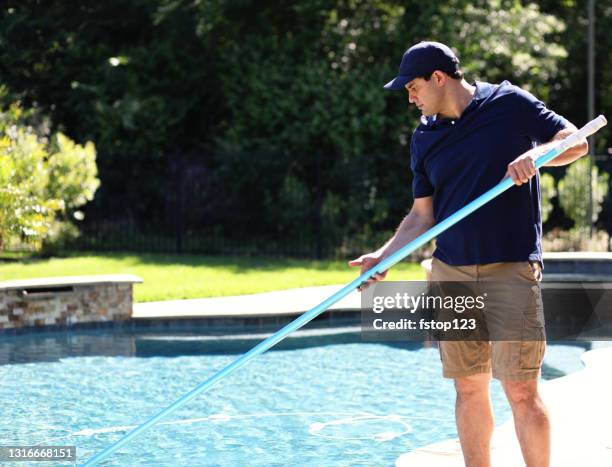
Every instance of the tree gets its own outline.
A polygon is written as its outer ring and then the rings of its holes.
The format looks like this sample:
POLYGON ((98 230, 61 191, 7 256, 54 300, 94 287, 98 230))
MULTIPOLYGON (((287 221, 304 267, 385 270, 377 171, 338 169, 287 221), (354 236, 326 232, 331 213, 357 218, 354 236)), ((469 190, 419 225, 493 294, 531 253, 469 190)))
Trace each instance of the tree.
MULTIPOLYGON (((566 26, 562 33, 553 36, 555 42, 564 46, 568 53, 567 57, 557 69, 549 84, 551 108, 568 118, 579 127, 587 121, 587 85, 588 81, 587 52, 588 48, 587 37, 588 26, 587 5, 590 0, 539 0, 538 3, 543 11, 553 15, 564 22, 566 26)), ((612 88, 609 84, 612 79, 612 60, 610 60, 610 52, 612 48, 612 35, 608 34, 612 26, 612 2, 604 0, 595 0, 595 113, 604 113, 612 107, 612 88)), ((608 148, 612 147, 611 132, 598 132, 595 139, 596 144, 594 148, 595 154, 608 154, 608 148)))

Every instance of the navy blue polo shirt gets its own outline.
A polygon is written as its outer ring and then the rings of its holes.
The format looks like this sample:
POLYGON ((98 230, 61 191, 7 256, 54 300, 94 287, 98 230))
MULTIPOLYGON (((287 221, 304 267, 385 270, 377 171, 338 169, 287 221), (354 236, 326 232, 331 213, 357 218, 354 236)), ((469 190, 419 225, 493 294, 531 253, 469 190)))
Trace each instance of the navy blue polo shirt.
MULTIPOLYGON (((497 184, 505 174, 509 163, 536 145, 547 142, 569 123, 565 119, 547 108, 531 94, 505 81, 498 85, 481 82, 475 82, 476 90, 471 101, 458 119, 422 118, 411 139, 411 165, 413 173, 413 194, 415 198, 433 196, 433 211, 437 224, 497 184)), ((456 265, 484 264, 498 262, 542 261, 539 175, 535 175, 527 184, 512 187, 438 236, 434 256, 447 264, 456 265)))

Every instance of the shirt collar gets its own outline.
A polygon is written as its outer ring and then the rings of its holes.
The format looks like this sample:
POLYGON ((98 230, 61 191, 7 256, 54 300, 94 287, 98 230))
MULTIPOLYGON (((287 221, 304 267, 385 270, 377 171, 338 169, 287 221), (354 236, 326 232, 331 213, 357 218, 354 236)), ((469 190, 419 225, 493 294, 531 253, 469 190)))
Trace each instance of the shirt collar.
MULTIPOLYGON (((474 84, 475 88, 476 88, 471 100, 466 108, 463 114, 477 104, 491 95, 494 89, 493 85, 485 82, 475 81, 474 84)), ((440 124, 449 122, 453 125, 456 119, 449 119, 439 118, 435 115, 429 117, 421 116, 421 123, 429 127, 434 128, 440 124)))
POLYGON ((473 96, 472 101, 478 102, 483 100, 490 96, 494 92, 495 86, 489 83, 477 81, 475 81, 474 85, 476 88, 475 92, 473 96))

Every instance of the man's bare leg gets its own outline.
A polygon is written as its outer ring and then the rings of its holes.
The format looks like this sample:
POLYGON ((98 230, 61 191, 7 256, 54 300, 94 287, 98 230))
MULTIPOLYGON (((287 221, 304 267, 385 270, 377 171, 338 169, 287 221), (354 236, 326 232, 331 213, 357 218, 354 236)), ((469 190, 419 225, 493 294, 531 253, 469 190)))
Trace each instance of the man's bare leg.
POLYGON ((537 388, 537 380, 519 381, 506 381, 501 382, 512 409, 516 433, 522 452, 526 467, 550 467, 550 422, 547 410, 539 395, 537 388))
POLYGON ((489 392, 489 386, 491 378, 491 373, 484 373, 454 380, 457 394, 456 401, 456 423, 466 467, 490 467, 490 443, 494 426, 493 414, 489 392))

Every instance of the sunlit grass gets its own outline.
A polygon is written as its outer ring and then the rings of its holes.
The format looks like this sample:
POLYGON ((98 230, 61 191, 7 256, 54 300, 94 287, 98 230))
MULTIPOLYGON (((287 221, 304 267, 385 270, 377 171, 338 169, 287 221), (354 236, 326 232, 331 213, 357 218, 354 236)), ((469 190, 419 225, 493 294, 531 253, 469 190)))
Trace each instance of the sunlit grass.
MULTIPOLYGON (((244 258, 221 256, 209 256, 119 253, 84 253, 64 258, 0 262, 0 281, 46 277, 106 274, 133 274, 142 278, 145 283, 135 286, 135 300, 139 302, 235 295, 319 285, 344 284, 357 277, 358 270, 347 266, 346 261, 324 261, 293 259, 261 258, 244 258)), ((425 276, 420 266, 413 263, 403 263, 395 266, 388 276, 389 280, 423 280, 425 276)))

